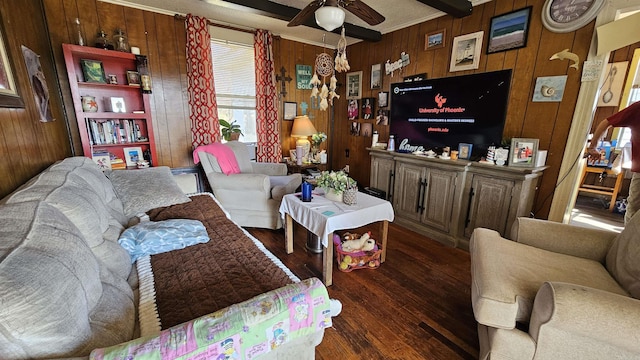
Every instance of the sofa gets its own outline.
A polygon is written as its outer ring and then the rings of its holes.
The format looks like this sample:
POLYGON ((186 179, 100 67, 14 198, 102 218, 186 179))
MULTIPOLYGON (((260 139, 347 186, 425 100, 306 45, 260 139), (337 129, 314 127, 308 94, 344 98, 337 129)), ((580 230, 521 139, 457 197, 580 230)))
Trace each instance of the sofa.
POLYGON ((301 174, 287 174, 287 166, 283 163, 264 163, 252 162, 246 144, 238 141, 231 141, 224 144, 216 144, 231 150, 237 163, 237 172, 225 174, 215 154, 206 150, 211 144, 195 148, 194 157, 199 160, 212 190, 216 197, 229 212, 232 219, 241 226, 274 229, 282 228, 283 224, 278 210, 283 196, 295 192, 302 182, 301 174))
POLYGON ((478 326, 481 359, 640 359, 640 218, 638 212, 619 234, 609 231, 586 228, 530 218, 518 218, 511 231, 510 239, 503 238, 496 231, 480 228, 474 230, 470 243, 473 312, 478 326))
MULTIPOLYGON (((300 281, 291 273, 289 283, 280 288, 270 290, 243 301, 170 327, 145 332, 140 323, 141 294, 152 292, 145 301, 154 300, 153 285, 163 282, 158 276, 144 283, 139 271, 141 259, 132 264, 132 257, 117 241, 126 228, 132 228, 156 209, 167 210, 194 202, 181 191, 166 166, 140 170, 116 170, 106 176, 90 158, 70 157, 54 164, 0 201, 0 359, 90 358, 95 359, 135 358, 146 354, 147 358, 205 357, 215 359, 215 354, 258 359, 314 359, 314 348, 321 342, 325 328, 331 325, 328 297, 324 285, 315 278, 300 281), (304 309, 304 313, 291 313, 291 295, 300 304, 297 309, 304 309), (262 332, 263 340, 250 331, 255 328, 262 332), (297 318, 304 319, 305 324, 294 323, 297 318)), ((250 249, 250 257, 270 256, 253 237, 256 246, 250 249)), ((216 247, 216 239, 212 238, 206 243, 192 246, 216 247)), ((239 236, 251 236, 234 223, 239 236)), ((181 303, 176 307, 191 307, 191 303, 181 303)), ((144 257, 149 261, 161 254, 144 257)), ((177 254, 185 249, 164 253, 177 254)), ((198 297, 190 297, 194 303, 198 297)))

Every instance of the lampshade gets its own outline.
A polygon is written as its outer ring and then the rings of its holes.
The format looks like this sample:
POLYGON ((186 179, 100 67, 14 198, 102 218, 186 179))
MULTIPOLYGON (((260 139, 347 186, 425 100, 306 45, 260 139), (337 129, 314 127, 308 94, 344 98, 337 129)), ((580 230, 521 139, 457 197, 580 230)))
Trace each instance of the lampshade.
POLYGON ((344 21, 345 17, 345 13, 343 9, 339 7, 335 6, 324 6, 315 11, 315 15, 316 23, 321 27, 328 31, 332 31, 342 25, 344 21))
POLYGON ((292 137, 300 137, 305 138, 314 134, 317 132, 314 126, 311 122, 307 115, 303 115, 301 116, 297 116, 294 120, 292 129, 291 134, 292 137))

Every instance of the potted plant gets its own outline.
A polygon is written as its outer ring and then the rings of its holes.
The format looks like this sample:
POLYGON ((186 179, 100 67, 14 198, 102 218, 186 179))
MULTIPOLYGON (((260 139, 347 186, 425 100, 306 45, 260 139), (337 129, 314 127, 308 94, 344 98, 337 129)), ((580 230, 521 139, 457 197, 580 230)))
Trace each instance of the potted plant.
POLYGON ((225 141, 229 141, 234 140, 238 140, 239 136, 243 134, 240 125, 237 124, 235 120, 230 123, 223 119, 219 119, 220 129, 221 127, 221 133, 225 141))
POLYGON ((357 189, 357 182, 348 176, 344 171, 340 170, 341 171, 323 171, 317 181, 317 186, 323 189, 325 193, 325 197, 330 200, 339 202, 343 202, 343 193, 347 190, 355 188, 357 189))

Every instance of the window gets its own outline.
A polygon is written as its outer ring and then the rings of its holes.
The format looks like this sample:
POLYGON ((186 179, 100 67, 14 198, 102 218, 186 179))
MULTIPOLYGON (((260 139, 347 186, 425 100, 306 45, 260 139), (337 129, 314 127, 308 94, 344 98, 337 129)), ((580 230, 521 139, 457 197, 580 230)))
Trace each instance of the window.
POLYGON ((239 140, 248 143, 257 143, 256 126, 256 108, 254 46, 215 39, 210 42, 213 62, 215 87, 218 110, 218 117, 230 122, 234 121, 241 126, 243 134, 239 140))

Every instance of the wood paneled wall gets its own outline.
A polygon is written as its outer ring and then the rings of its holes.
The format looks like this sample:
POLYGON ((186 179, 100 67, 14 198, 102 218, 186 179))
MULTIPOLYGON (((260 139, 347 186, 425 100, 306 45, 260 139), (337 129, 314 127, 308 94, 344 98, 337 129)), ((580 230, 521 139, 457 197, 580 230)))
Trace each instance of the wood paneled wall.
POLYGON ((3 35, 19 92, 25 108, 0 108, 0 198, 5 196, 55 161, 71 155, 70 143, 65 119, 51 51, 47 37, 47 30, 40 0, 0 0, 0 10, 3 35), (40 55, 41 68, 45 76, 50 97, 49 104, 55 121, 44 123, 39 121, 40 118, 29 77, 21 49, 22 44, 40 55))
MULTIPOLYGON (((540 148, 548 150, 547 169, 541 183, 534 209, 537 217, 546 217, 556 181, 580 86, 580 72, 569 67, 569 61, 547 60, 556 52, 568 48, 582 59, 586 58, 595 23, 574 32, 558 34, 547 31, 539 19, 543 1, 529 0, 496 0, 473 8, 473 15, 460 19, 445 16, 384 35, 382 41, 375 43, 361 42, 348 47, 347 52, 352 71, 363 71, 363 97, 376 97, 378 91, 389 91, 390 83, 402 81, 404 76, 427 72, 429 78, 446 77, 505 69, 514 69, 504 137, 540 138, 540 148), (491 17, 531 5, 533 10, 527 47, 488 55, 484 54, 491 17), (452 73, 448 71, 453 36, 485 30, 483 50, 479 69, 452 73), (537 77, 567 74, 568 78, 563 100, 557 103, 533 103, 531 99, 537 77), (382 90, 369 90, 371 65, 397 60, 402 52, 409 54, 412 64, 391 76, 383 76, 382 90), (424 34, 446 28, 446 46, 440 49, 424 51, 424 34)), ((169 16, 91 0, 42 0, 47 28, 36 0, 19 2, 1 0, 3 24, 20 37, 10 39, 12 57, 16 62, 20 43, 26 43, 42 54, 46 74, 54 72, 46 53, 51 50, 57 70, 62 98, 53 100, 57 118, 62 119, 62 104, 67 110, 73 149, 80 155, 77 127, 71 106, 71 100, 61 50, 61 43, 73 42, 74 18, 79 17, 90 45, 100 28, 111 34, 117 28, 122 28, 128 36, 131 45, 140 47, 143 54, 149 57, 153 83, 152 103, 159 164, 175 167, 192 165, 188 111, 184 21, 169 16), (34 15, 16 22, 9 14, 28 13, 34 15), (49 31, 50 49, 41 35, 49 31)), ((350 165, 352 176, 365 186, 369 183, 369 157, 365 148, 371 144, 371 137, 358 137, 349 135, 344 86, 345 74, 338 74, 340 98, 328 112, 310 109, 309 90, 297 90, 295 84, 295 64, 314 65, 316 55, 324 51, 333 56, 333 50, 277 38, 274 47, 277 73, 283 67, 293 80, 285 85, 287 95, 280 98, 279 107, 285 101, 306 102, 309 106, 309 113, 318 131, 323 131, 329 135, 328 147, 332 169, 350 165)), ((0 128, 4 138, 0 143, 5 153, 20 154, 16 157, 2 157, 0 167, 10 178, 1 188, 5 194, 53 161, 71 154, 62 121, 46 124, 38 123, 30 103, 25 109, 0 109, 1 120, 12 125, 0 128)), ((282 121, 282 147, 285 157, 294 144, 290 137, 291 121, 282 121)), ((389 127, 373 125, 383 142, 389 137, 389 127)), ((27 84, 23 69, 19 69, 18 78, 23 94, 27 84)))
MULTIPOLYGON (((536 217, 546 218, 554 189, 580 86, 581 72, 569 67, 569 61, 549 60, 551 55, 566 48, 577 54, 581 60, 585 59, 590 45, 594 23, 574 32, 559 34, 550 32, 543 27, 540 17, 543 1, 509 0, 497 0, 474 7, 472 16, 459 19, 446 16, 383 35, 382 41, 378 43, 358 43, 348 47, 347 52, 352 71, 363 71, 363 97, 377 97, 378 91, 389 91, 390 83, 401 82, 404 76, 427 72, 429 78, 448 77, 506 69, 513 69, 513 74, 504 137, 540 138, 540 149, 548 150, 547 163, 549 167, 542 178, 534 207, 536 217), (491 17, 526 7, 533 6, 527 46, 520 49, 486 55, 485 51, 491 17), (483 48, 478 69, 451 73, 449 67, 453 37, 474 32, 484 30, 483 48), (562 75, 569 75, 562 102, 531 102, 537 77, 562 75), (411 64, 390 76, 383 76, 382 90, 370 90, 370 79, 371 65, 399 59, 402 51, 410 55, 411 64), (439 49, 424 51, 425 34, 446 28, 446 46, 439 49)), ((371 138, 350 136, 346 110, 348 104, 344 98, 345 90, 341 89, 341 99, 337 101, 335 109, 335 142, 331 154, 334 169, 350 163, 351 175, 362 184, 369 184, 369 156, 365 148, 371 144, 371 138), (346 159, 344 149, 350 149, 350 157, 346 159)), ((380 141, 387 141, 389 134, 389 126, 375 126, 375 120, 358 120, 374 123, 374 129, 380 133, 380 141)), ((338 82, 345 83, 345 75, 341 74, 338 82)))

